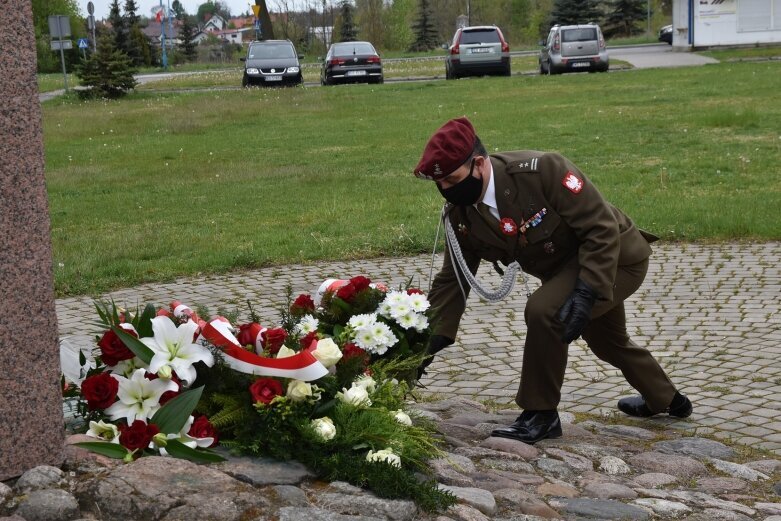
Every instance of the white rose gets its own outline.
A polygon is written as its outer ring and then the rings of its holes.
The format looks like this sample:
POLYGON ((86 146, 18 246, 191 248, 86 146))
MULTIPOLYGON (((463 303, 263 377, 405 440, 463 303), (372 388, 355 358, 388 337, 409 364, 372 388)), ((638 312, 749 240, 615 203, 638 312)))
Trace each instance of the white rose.
POLYGON ((383 462, 399 468, 401 467, 401 460, 399 456, 395 454, 391 448, 385 448, 387 449, 376 451, 369 451, 365 459, 370 462, 383 462))
POLYGON ((313 395, 311 384, 298 380, 293 380, 288 384, 286 396, 295 402, 302 401, 313 395))
POLYGON ((296 352, 286 346, 282 345, 284 346, 281 346, 277 354, 276 358, 284 358, 293 356, 297 354, 296 352))
POLYGON ((101 420, 97 422, 93 421, 89 421, 89 429, 86 434, 87 436, 114 443, 119 443, 119 435, 118 428, 114 425, 101 420))
POLYGON ((317 419, 311 421, 311 425, 316 432, 324 441, 328 441, 334 438, 336 433, 336 429, 334 425, 332 420, 328 417, 325 417, 317 419))
POLYGON ((371 376, 363 374, 354 381, 352 385, 364 388, 368 393, 373 393, 376 387, 376 382, 371 376))
POLYGON ((336 364, 343 356, 341 351, 335 342, 330 338, 318 340, 316 349, 312 352, 313 356, 327 368, 328 368, 336 364))
POLYGON ((341 392, 336 393, 336 397, 343 402, 357 406, 370 406, 371 404, 367 390, 360 386, 353 385, 348 391, 346 388, 341 392))
POLYGON ((412 426, 412 421, 409 415, 404 412, 402 409, 395 411, 394 416, 395 420, 400 423, 406 426, 412 426))

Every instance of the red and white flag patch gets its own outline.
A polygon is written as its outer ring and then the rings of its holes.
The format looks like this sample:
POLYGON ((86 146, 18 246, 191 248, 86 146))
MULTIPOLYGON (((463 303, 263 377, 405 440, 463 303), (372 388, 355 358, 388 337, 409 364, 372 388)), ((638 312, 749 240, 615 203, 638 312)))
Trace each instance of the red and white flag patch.
POLYGON ((578 194, 582 189, 584 185, 583 180, 574 173, 572 171, 568 171, 562 181, 562 184, 573 193, 578 194))

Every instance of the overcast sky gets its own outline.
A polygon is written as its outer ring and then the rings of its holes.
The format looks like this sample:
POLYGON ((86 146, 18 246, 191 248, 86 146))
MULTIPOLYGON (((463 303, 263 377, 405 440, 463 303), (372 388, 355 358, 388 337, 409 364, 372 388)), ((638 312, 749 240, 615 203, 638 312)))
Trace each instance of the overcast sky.
MULTIPOLYGON (((251 10, 250 3, 254 4, 254 0, 219 0, 225 5, 227 5, 231 13, 235 16, 251 10)), ((94 5, 94 16, 98 19, 103 19, 108 16, 111 4, 111 0, 92 0, 94 5)), ((151 16, 151 9, 155 6, 160 6, 160 0, 136 0, 136 4, 139 8, 137 14, 143 16, 151 16)), ((195 14, 199 5, 203 4, 207 0, 180 0, 188 14, 195 14)), ((88 15, 87 8, 88 0, 78 0, 78 4, 81 10, 81 14, 86 17, 88 15)), ((270 10, 274 11, 274 1, 267 1, 267 5, 270 10)), ((174 0, 163 0, 163 5, 167 5, 174 0)), ((124 7, 124 0, 119 0, 120 8, 124 7)))

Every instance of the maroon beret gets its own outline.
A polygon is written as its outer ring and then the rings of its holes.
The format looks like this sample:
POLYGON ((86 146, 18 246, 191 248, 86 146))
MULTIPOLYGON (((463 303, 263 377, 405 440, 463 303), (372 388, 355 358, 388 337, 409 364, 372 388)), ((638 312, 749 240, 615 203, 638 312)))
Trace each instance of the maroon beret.
POLYGON ((450 120, 437 130, 429 140, 424 150, 421 158, 413 173, 419 178, 437 181, 447 176, 459 168, 471 157, 477 137, 471 122, 465 117, 450 120))

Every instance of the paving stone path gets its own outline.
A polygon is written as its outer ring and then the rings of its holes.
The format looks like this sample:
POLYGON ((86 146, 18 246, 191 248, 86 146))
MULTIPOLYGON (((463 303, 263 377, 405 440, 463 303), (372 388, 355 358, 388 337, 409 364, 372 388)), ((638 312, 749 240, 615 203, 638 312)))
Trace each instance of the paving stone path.
MULTIPOLYGON (((645 520, 676 517, 687 521, 781 521, 781 461, 736 444, 730 445, 668 429, 662 431, 611 423, 609 419, 579 421, 572 413, 562 413, 564 436, 531 446, 509 439, 490 437, 490 431, 513 420, 514 411, 493 410, 478 402, 457 396, 444 400, 410 404, 413 421, 431 420, 443 441, 442 452, 427 463, 440 488, 454 494, 458 503, 442 512, 423 512, 413 501, 382 498, 343 482, 323 483, 299 463, 229 456, 226 462, 201 466, 186 461, 150 456, 126 465, 69 445, 63 469, 46 466, 36 467, 15 480, 0 484, 0 521, 141 520, 278 521, 539 521, 544 519, 587 520, 645 520)), ((68 441, 79 441, 87 436, 73 435, 68 441)))
MULTIPOLYGON (((665 417, 636 423, 639 427, 669 424, 695 435, 706 435, 781 454, 781 242, 703 245, 662 243, 655 247, 647 280, 626 303, 629 331, 635 341, 653 352, 679 387, 695 404, 694 414, 685 421, 665 417)), ((201 277, 164 284, 145 285, 104 295, 127 307, 149 302, 163 306, 176 298, 192 306, 207 305, 210 310, 238 309, 246 319, 246 300, 250 300, 265 325, 279 324, 279 308, 284 305, 287 285, 293 293, 312 292, 325 278, 348 278, 359 274, 396 286, 411 278, 425 290, 429 281, 430 255, 275 267, 230 275, 201 277)), ((459 396, 505 405, 512 404, 520 371, 524 335, 523 312, 525 293, 520 282, 509 299, 497 304, 482 303, 473 296, 464 317, 458 342, 435 360, 424 382, 428 395, 459 396)), ((633 392, 616 370, 595 358, 580 340, 570 346, 569 366, 562 394, 561 411, 597 413, 606 417, 616 414, 614 404, 619 397, 633 392)), ((57 310, 61 337, 75 343, 93 342, 88 327, 95 317, 91 297, 58 299, 57 310)), ((479 275, 495 283, 499 282, 489 265, 482 265, 479 275)), ((442 262, 437 257, 434 271, 442 262)))

